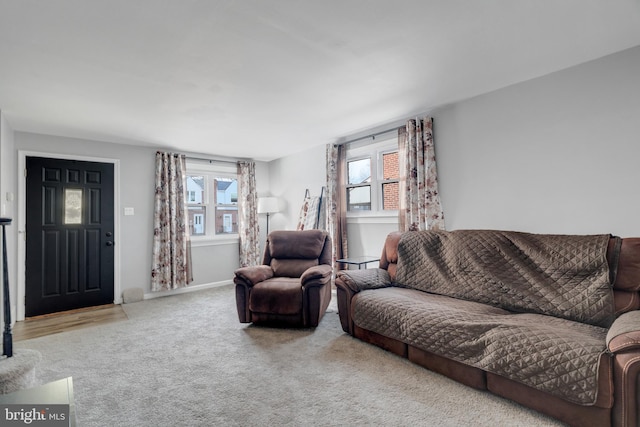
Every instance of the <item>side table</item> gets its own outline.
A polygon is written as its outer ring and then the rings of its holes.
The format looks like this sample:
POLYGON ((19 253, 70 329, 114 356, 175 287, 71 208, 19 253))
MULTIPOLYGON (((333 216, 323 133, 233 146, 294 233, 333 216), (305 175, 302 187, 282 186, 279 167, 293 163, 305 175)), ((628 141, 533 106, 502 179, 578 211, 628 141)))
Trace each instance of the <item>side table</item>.
POLYGON ((357 265, 358 269, 367 268, 366 265, 372 262, 377 262, 381 259, 379 257, 363 256, 358 257, 350 257, 336 260, 338 262, 349 265, 357 265))

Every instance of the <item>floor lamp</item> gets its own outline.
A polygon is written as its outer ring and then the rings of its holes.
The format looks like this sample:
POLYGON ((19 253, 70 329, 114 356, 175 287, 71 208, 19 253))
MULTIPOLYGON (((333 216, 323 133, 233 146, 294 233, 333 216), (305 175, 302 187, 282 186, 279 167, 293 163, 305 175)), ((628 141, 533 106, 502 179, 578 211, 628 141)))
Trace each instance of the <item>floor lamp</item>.
POLYGON ((278 199, 274 197, 259 197, 258 200, 258 209, 257 207, 258 214, 266 214, 267 218, 266 234, 269 235, 269 218, 270 214, 274 213, 279 212, 278 199))

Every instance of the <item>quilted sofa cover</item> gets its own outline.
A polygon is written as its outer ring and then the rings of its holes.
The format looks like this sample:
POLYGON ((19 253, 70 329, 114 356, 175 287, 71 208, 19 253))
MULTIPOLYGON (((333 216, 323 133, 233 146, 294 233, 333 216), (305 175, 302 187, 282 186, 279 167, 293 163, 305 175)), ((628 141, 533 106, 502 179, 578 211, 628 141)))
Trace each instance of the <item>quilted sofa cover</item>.
POLYGON ((629 349, 638 349, 627 341, 640 329, 636 288, 640 286, 640 239, 620 239, 608 235, 588 236, 546 235, 489 230, 461 230, 452 232, 441 231, 392 233, 385 244, 379 269, 341 271, 336 282, 342 328, 357 337, 381 346, 477 388, 485 388, 575 425, 637 425, 637 410, 635 383, 623 398, 616 381, 628 374, 629 349), (616 363, 616 355, 609 344, 614 338, 629 345, 623 351, 625 368, 616 363))

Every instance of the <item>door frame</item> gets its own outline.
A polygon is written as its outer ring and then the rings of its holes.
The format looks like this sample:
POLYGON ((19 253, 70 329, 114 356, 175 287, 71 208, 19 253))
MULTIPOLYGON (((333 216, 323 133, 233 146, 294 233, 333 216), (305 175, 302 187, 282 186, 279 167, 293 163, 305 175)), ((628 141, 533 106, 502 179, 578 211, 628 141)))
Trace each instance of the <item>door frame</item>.
POLYGON ((39 157, 55 159, 95 162, 113 164, 114 170, 114 238, 116 243, 114 247, 114 304, 122 304, 121 290, 120 259, 121 250, 120 229, 120 163, 119 159, 42 152, 18 150, 18 230, 17 243, 18 247, 17 256, 17 282, 16 321, 23 321, 25 317, 26 277, 25 265, 26 261, 26 172, 26 157, 39 157))

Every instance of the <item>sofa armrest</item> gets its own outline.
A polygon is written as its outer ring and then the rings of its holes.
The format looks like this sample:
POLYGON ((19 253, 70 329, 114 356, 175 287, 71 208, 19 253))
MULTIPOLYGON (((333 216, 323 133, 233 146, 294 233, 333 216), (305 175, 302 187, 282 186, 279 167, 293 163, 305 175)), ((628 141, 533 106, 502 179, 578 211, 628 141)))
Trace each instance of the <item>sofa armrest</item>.
POLYGON ((393 286, 388 271, 380 268, 371 268, 373 269, 355 270, 343 270, 338 272, 335 281, 339 316, 343 331, 352 335, 354 334, 354 324, 351 315, 351 300, 358 292, 368 289, 375 289, 393 286))
POLYGON ((234 271, 234 282, 237 284, 244 284, 250 287, 262 281, 272 278, 274 274, 272 268, 267 265, 261 265, 257 266, 242 267, 234 271))
POLYGON ((356 293, 368 289, 375 289, 393 286, 387 270, 379 268, 371 268, 373 269, 355 270, 344 270, 337 272, 338 279, 336 282, 336 286, 343 285, 349 288, 352 292, 356 293))
POLYGON ((636 310, 636 311, 627 312, 618 317, 611 326, 607 334, 606 341, 608 350, 613 353, 640 349, 640 311, 636 310))
POLYGON ((324 285, 329 282, 330 282, 332 273, 332 267, 327 264, 323 264, 315 266, 309 268, 301 275, 300 279, 302 286, 320 286, 324 285))

